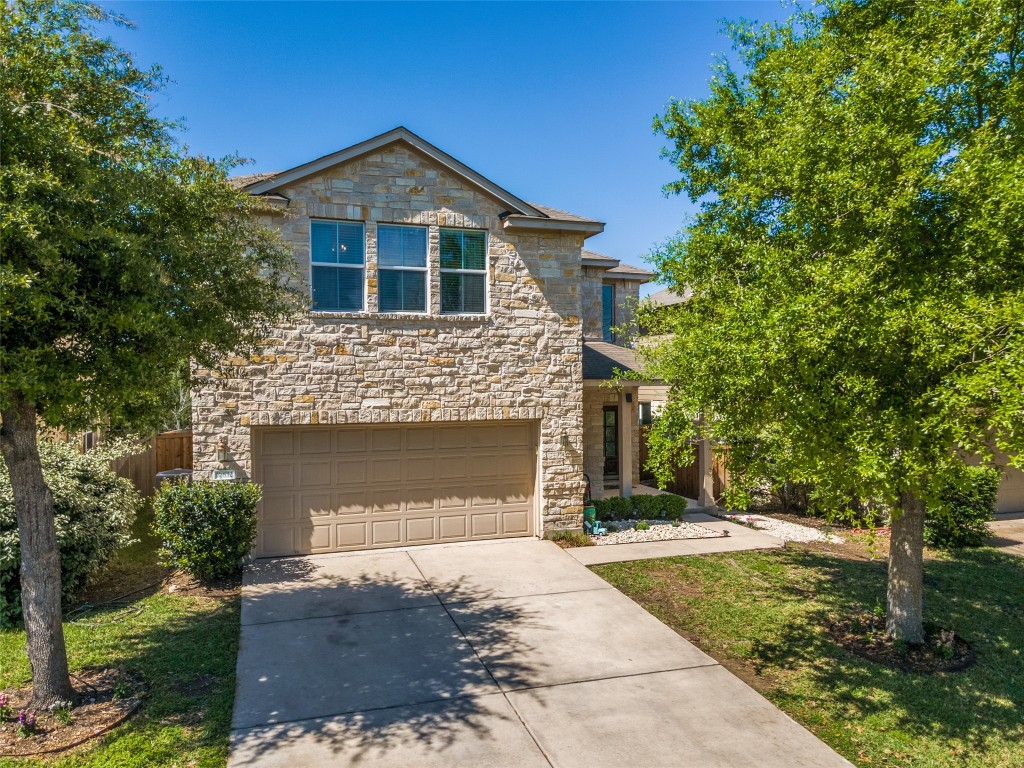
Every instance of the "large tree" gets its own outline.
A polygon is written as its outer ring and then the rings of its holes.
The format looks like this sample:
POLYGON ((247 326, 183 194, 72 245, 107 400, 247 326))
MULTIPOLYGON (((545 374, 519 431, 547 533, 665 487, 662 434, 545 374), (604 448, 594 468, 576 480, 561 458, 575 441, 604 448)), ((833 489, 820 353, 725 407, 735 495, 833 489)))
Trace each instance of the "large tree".
POLYGON ((665 154, 682 175, 666 190, 688 195, 700 208, 681 233, 656 253, 659 274, 671 287, 692 292, 690 301, 645 320, 672 338, 648 352, 649 372, 672 384, 672 402, 660 424, 670 451, 678 448, 695 413, 705 413, 707 434, 739 444, 730 457, 739 475, 769 461, 778 476, 812 484, 821 502, 868 498, 888 511, 892 525, 887 604, 887 633, 910 643, 922 642, 922 531, 925 511, 948 478, 959 476, 967 456, 990 462, 996 446, 1020 462, 1024 451, 1024 4, 1020 0, 830 0, 777 26, 729 25, 739 65, 716 64, 707 99, 671 102, 654 127, 671 141, 665 154))
POLYGON ((58 699, 73 699, 61 623, 60 568, 51 496, 43 480, 37 447, 37 424, 73 429, 106 423, 158 424, 182 362, 192 357, 212 366, 224 352, 246 351, 298 305, 285 285, 293 262, 271 233, 255 223, 262 207, 226 182, 228 164, 190 155, 173 137, 176 126, 155 116, 150 99, 164 83, 159 69, 139 69, 128 54, 95 32, 97 24, 117 22, 89 3, 18 0, 0 5, 0 211, 2 315, 0 445, 11 479, 20 535, 22 600, 35 707, 44 707, 58 699))

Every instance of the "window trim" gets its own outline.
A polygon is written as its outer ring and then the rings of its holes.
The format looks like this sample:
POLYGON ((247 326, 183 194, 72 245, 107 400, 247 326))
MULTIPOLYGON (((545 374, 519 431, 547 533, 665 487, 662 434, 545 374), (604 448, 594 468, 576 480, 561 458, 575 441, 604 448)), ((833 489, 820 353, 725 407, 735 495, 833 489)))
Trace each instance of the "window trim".
POLYGON ((485 317, 490 315, 490 285, 489 230, 478 228, 444 226, 438 228, 438 293, 439 303, 438 307, 440 316, 449 317, 457 316, 478 317, 485 317), (445 230, 465 232, 479 232, 483 234, 484 240, 483 254, 485 259, 483 269, 477 270, 461 268, 446 268, 441 265, 441 244, 442 234, 445 230), (484 281, 484 310, 480 312, 468 312, 464 310, 457 312, 445 312, 443 308, 443 274, 460 274, 483 275, 484 281))
POLYGON ((377 296, 377 314, 429 315, 431 304, 430 253, 430 235, 428 226, 376 222, 376 229, 377 235, 376 239, 377 296), (380 304, 380 296, 381 278, 379 274, 383 271, 404 271, 424 273, 424 281, 425 297, 423 310, 382 310, 380 304), (389 227, 423 230, 425 236, 424 267, 388 266, 382 266, 380 256, 380 230, 389 227))
POLYGON ((367 312, 368 304, 367 270, 366 223, 361 221, 315 217, 311 217, 309 228, 309 253, 308 282, 311 302, 310 311, 320 313, 343 314, 357 314, 367 312), (362 289, 362 303, 360 308, 355 310, 343 309, 326 309, 313 306, 313 271, 314 265, 320 267, 358 269, 362 271, 361 285, 362 289), (362 230, 363 253, 363 260, 360 265, 350 264, 334 264, 327 262, 315 262, 313 255, 313 226, 315 222, 334 224, 349 224, 358 225, 362 230))

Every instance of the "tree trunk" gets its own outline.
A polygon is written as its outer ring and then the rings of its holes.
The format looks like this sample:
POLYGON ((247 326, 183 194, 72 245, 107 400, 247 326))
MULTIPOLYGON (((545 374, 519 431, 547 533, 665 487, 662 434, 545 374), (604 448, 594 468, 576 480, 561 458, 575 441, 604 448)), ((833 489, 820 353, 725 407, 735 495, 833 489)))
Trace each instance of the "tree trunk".
POLYGON ((923 503, 915 494, 903 493, 900 499, 900 507, 892 518, 888 576, 886 623, 886 634, 891 638, 913 644, 924 643, 922 587, 923 583, 923 542, 925 509, 923 503))
POLYGON ((52 495, 43 478, 38 450, 35 406, 17 394, 11 407, 3 410, 0 428, 0 446, 10 477, 17 517, 21 557, 21 600, 33 686, 32 705, 35 709, 44 709, 57 700, 76 701, 76 696, 70 682, 62 621, 60 556, 56 535, 52 495))

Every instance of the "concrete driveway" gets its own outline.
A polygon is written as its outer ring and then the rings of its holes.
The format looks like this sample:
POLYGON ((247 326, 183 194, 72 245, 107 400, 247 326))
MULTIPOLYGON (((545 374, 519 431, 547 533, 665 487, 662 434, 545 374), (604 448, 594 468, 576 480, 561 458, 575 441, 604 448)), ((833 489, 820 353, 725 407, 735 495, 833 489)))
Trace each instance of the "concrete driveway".
POLYGON ((361 766, 600 767, 659 766, 714 768, 825 768, 851 765, 729 672, 548 541, 518 540, 412 548, 407 550, 261 561, 247 570, 243 590, 241 642, 229 766, 361 766))

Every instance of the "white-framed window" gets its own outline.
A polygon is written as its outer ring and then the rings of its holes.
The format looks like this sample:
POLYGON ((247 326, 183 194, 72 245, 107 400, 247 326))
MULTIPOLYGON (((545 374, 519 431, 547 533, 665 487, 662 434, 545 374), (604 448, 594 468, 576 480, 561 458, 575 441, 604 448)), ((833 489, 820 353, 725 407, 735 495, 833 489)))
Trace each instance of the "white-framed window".
POLYGON ((482 230, 466 230, 441 228, 440 233, 440 293, 442 314, 485 314, 487 310, 487 233, 482 230))
POLYGON ((338 221, 312 220, 311 225, 311 268, 310 279, 312 298, 312 309, 318 311, 336 311, 355 312, 362 311, 365 306, 365 265, 364 228, 362 223, 338 221))
POLYGON ((387 225, 377 225, 378 272, 378 308, 380 312, 401 312, 426 313, 428 304, 427 291, 427 229, 422 227, 387 225))

